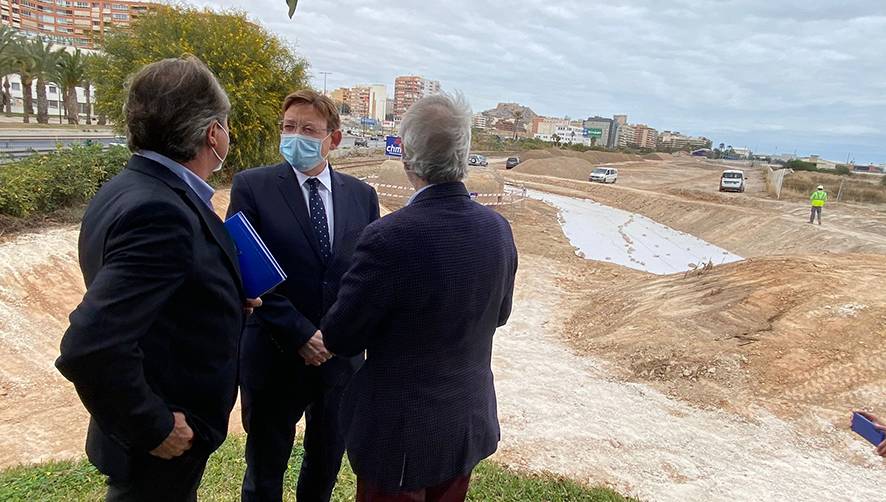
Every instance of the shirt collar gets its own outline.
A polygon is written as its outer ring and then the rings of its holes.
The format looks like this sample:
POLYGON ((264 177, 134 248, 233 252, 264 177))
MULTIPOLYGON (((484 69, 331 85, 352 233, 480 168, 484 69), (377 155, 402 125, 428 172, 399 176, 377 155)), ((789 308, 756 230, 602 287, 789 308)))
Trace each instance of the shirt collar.
MULTIPOLYGON (((332 191, 331 170, 327 161, 325 167, 321 173, 314 177, 319 180, 322 185, 331 193, 332 191)), ((293 167, 293 171, 294 171, 298 180, 299 186, 304 186, 307 180, 311 178, 293 167)))
POLYGON ((204 180, 197 175, 192 171, 181 164, 159 153, 149 150, 140 150, 135 154, 154 161, 163 165, 169 169, 187 184, 198 197, 208 206, 212 208, 211 200, 215 190, 204 180))
POLYGON ((424 191, 433 186, 435 185, 433 184, 429 184, 416 191, 408 200, 406 206, 411 205, 416 198, 420 194, 424 191))

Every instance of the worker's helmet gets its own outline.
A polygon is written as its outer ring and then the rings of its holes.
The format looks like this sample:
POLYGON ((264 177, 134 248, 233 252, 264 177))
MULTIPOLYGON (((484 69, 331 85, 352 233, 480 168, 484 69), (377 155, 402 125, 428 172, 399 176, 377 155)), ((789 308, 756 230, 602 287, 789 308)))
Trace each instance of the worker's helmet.
POLYGON ((819 190, 824 190, 824 189, 823 185, 818 185, 817 188, 819 190))

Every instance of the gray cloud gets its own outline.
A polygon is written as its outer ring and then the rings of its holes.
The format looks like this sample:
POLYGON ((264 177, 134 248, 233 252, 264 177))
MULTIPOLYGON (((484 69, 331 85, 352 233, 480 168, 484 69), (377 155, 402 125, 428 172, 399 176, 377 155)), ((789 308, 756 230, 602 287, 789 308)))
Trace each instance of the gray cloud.
MULTIPOLYGON (((334 2, 301 1, 294 20, 287 19, 283 0, 242 1, 191 2, 210 7, 244 9, 251 17, 294 44, 295 49, 309 60, 314 72, 329 71, 328 88, 361 83, 384 83, 391 89, 396 75, 417 73, 441 81, 445 88, 463 90, 478 111, 502 101, 518 101, 545 115, 579 117, 596 114, 628 113, 632 122, 712 137, 718 141, 765 150, 779 149, 844 158, 853 150, 859 162, 886 162, 886 65, 882 65, 886 46, 886 3, 866 1, 776 0, 613 0, 605 3, 561 0, 411 2, 396 0, 376 4, 350 0, 334 2)), ((322 88, 322 77, 313 83, 322 88)))

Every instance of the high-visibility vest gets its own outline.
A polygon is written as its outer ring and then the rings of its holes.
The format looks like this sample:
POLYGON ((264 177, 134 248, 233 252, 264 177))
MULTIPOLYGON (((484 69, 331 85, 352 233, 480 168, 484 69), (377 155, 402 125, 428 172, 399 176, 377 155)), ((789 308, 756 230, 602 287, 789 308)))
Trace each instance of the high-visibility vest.
POLYGON ((827 192, 820 190, 816 190, 811 196, 811 203, 813 207, 823 207, 828 198, 827 192))

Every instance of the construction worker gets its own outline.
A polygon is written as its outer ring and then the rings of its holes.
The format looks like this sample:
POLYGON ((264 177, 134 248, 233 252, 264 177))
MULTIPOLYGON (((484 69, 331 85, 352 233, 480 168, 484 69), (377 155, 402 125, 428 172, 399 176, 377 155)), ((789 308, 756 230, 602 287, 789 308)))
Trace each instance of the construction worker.
POLYGON ((811 211, 809 223, 812 224, 817 215, 818 224, 821 225, 821 217, 822 209, 828 198, 827 192, 824 191, 824 187, 822 185, 818 185, 816 191, 812 193, 810 200, 811 202, 811 211))

